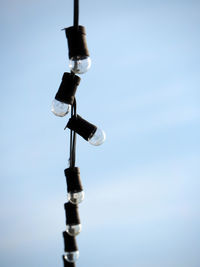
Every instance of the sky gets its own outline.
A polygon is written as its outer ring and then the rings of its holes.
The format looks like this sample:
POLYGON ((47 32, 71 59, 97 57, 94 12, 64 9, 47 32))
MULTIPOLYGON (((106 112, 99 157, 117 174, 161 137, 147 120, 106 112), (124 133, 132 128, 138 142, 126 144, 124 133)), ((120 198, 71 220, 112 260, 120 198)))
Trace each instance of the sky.
MULTIPOLYGON (((80 256, 76 266, 89 267, 123 267, 200 267, 200 231, 199 193, 200 179, 200 109, 199 105, 200 93, 199 87, 200 81, 200 2, 192 0, 154 0, 98 1, 80 0, 80 24, 86 26, 88 46, 92 61, 92 67, 87 73, 81 76, 81 82, 76 93, 78 114, 105 131, 107 138, 103 146, 95 147, 79 137, 77 144, 77 165, 80 169, 86 198, 79 208, 83 230, 77 238, 80 256)), ((59 118, 53 115, 50 110, 52 101, 60 84, 63 73, 68 71, 68 49, 65 34, 61 29, 72 25, 73 1, 48 1, 0 0, 1 62, 0 72, 1 94, 1 129, 0 230, 0 267, 62 267, 63 242, 62 233, 65 229, 65 217, 63 205, 67 200, 64 169, 68 167, 69 132, 63 130, 70 117, 59 118)))

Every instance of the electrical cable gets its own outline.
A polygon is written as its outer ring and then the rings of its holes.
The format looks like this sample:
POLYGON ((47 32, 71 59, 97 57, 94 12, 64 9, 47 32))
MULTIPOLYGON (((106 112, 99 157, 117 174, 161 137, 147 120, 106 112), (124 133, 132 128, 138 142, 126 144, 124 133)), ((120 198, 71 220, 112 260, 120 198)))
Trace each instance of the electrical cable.
MULTIPOLYGON (((72 129, 70 132, 70 160, 69 158, 70 163, 70 167, 75 167, 76 151, 76 134, 72 129)), ((74 97, 74 102, 71 109, 71 118, 75 116, 76 118, 77 114, 76 105, 76 100, 74 97)))
POLYGON ((78 30, 79 22, 79 0, 74 0, 74 28, 75 26, 78 30))
MULTIPOLYGON (((72 167, 75 167, 76 153, 76 132, 73 131, 72 145, 72 149, 71 153, 73 154, 71 154, 72 160, 72 167)), ((74 101, 72 109, 73 109, 73 116, 77 117, 75 116, 77 116, 76 105, 76 98, 74 98, 74 101)))

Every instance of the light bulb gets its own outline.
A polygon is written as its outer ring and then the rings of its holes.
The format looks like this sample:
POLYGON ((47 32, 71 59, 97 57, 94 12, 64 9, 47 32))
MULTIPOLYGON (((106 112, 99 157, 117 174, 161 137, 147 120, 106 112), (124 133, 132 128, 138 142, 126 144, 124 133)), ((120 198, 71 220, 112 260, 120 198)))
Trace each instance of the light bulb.
POLYGON ((73 105, 76 91, 78 86, 80 82, 80 77, 77 76, 72 73, 67 73, 66 71, 63 75, 61 83, 53 101, 51 111, 57 116, 62 117, 66 115, 70 110, 72 105, 73 105))
POLYGON ((75 236, 79 234, 81 232, 82 226, 81 224, 73 225, 68 225, 70 224, 66 225, 66 232, 71 236, 75 236))
POLYGON ((68 262, 72 262, 72 263, 77 261, 79 257, 79 251, 74 251, 70 252, 66 252, 64 256, 64 257, 68 262))
POLYGON ((68 196, 67 194, 68 199, 71 203, 76 205, 81 203, 84 199, 84 191, 79 191, 81 192, 68 192, 68 196))
POLYGON ((69 235, 73 237, 79 234, 80 233, 82 228, 78 211, 78 205, 75 205, 70 202, 68 202, 64 204, 64 207, 66 215, 66 231, 68 234, 69 235))
POLYGON ((71 106, 71 105, 61 102, 55 99, 54 99, 52 103, 51 111, 57 116, 62 117, 66 115, 68 113, 69 113, 71 106))
POLYGON ((92 137, 89 137, 89 143, 95 146, 99 146, 99 145, 103 144, 106 138, 105 132, 102 130, 98 128, 97 128, 95 132, 90 136, 92 137))
POLYGON ((66 231, 64 233, 63 231, 64 243, 64 249, 65 253, 64 257, 68 262, 72 262, 72 263, 76 261, 79 257, 79 251, 77 246, 75 237, 70 236, 66 231))
POLYGON ((71 71, 77 74, 81 74, 85 73, 90 69, 91 65, 91 60, 89 56, 83 58, 78 56, 70 58, 69 63, 69 67, 71 71))
POLYGON ((91 144, 97 146, 101 145, 105 140, 106 138, 105 132, 98 128, 94 125, 85 120, 77 114, 75 117, 75 115, 70 118, 67 124, 67 126, 69 129, 74 131, 82 137, 91 144))

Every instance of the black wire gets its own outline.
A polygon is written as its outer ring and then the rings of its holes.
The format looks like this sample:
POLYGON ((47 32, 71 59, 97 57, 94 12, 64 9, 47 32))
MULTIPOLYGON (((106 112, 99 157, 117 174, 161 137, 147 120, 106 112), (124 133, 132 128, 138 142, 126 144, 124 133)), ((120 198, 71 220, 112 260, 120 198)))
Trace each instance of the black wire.
MULTIPOLYGON (((70 130, 70 158, 69 159, 70 167, 72 167, 72 151, 73 137, 73 132, 74 131, 70 130)), ((71 108, 71 118, 73 115, 73 105, 71 108)))
POLYGON ((77 107, 76 98, 74 98, 73 106, 74 110, 74 112, 73 114, 76 118, 77 114, 77 107))
MULTIPOLYGON (((76 153, 76 132, 75 132, 71 130, 70 133, 70 160, 69 158, 70 163, 70 167, 75 167, 76 153)), ((71 117, 73 116, 77 116, 76 105, 76 99, 74 99, 74 102, 71 109, 71 117)))
POLYGON ((74 0, 74 27, 77 27, 78 29, 79 21, 79 0, 74 0))
MULTIPOLYGON (((76 153, 76 132, 73 132, 73 136, 72 147, 72 167, 75 167, 76 153)), ((77 117, 75 116, 77 116, 76 105, 76 100, 74 97, 73 110, 73 116, 77 117)))
MULTIPOLYGON (((71 130, 70 133, 70 157, 69 159, 70 167, 75 167, 76 149, 76 134, 75 132, 71 130)), ((78 30, 79 22, 79 0, 74 0, 74 28, 75 26, 78 30)), ((76 99, 74 99, 74 102, 71 108, 71 117, 73 116, 77 116, 76 105, 76 99)), ((71 73, 72 75, 76 75, 72 72, 71 73)))
POLYGON ((76 134, 74 131, 73 135, 73 139, 72 150, 72 167, 75 167, 76 153, 76 134))
MULTIPOLYGON (((76 153, 76 134, 75 132, 71 130, 70 135, 70 167, 75 167, 76 153)), ((74 0, 74 28, 75 26, 78 30, 79 22, 79 0, 74 0)), ((72 106, 71 113, 71 117, 73 116, 77 116, 76 105, 76 99, 74 99, 74 102, 72 106)), ((72 75, 76 75, 72 72, 71 71, 72 75)))

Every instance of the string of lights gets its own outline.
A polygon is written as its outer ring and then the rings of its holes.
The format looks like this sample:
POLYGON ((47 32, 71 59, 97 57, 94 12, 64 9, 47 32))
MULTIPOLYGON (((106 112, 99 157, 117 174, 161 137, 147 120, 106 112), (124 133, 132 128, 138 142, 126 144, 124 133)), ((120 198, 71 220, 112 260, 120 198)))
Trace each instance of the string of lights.
POLYGON ((78 210, 78 206, 84 199, 84 193, 80 175, 80 169, 76 165, 76 142, 77 134, 94 146, 100 146, 105 140, 105 133, 95 125, 82 118, 81 116, 77 114, 77 104, 75 96, 77 89, 80 84, 81 78, 75 74, 84 74, 91 68, 91 61, 86 40, 86 32, 85 27, 79 25, 79 0, 74 0, 74 22, 72 27, 64 28, 68 44, 68 48, 69 66, 70 72, 64 72, 61 83, 53 101, 51 110, 57 117, 63 117, 71 111, 71 115, 65 128, 70 130, 69 167, 64 170, 67 186, 67 197, 68 201, 64 205, 66 217, 66 229, 63 233, 65 254, 63 256, 64 267, 74 267, 76 262, 79 257, 79 252, 75 237, 81 232, 82 228, 78 210))

